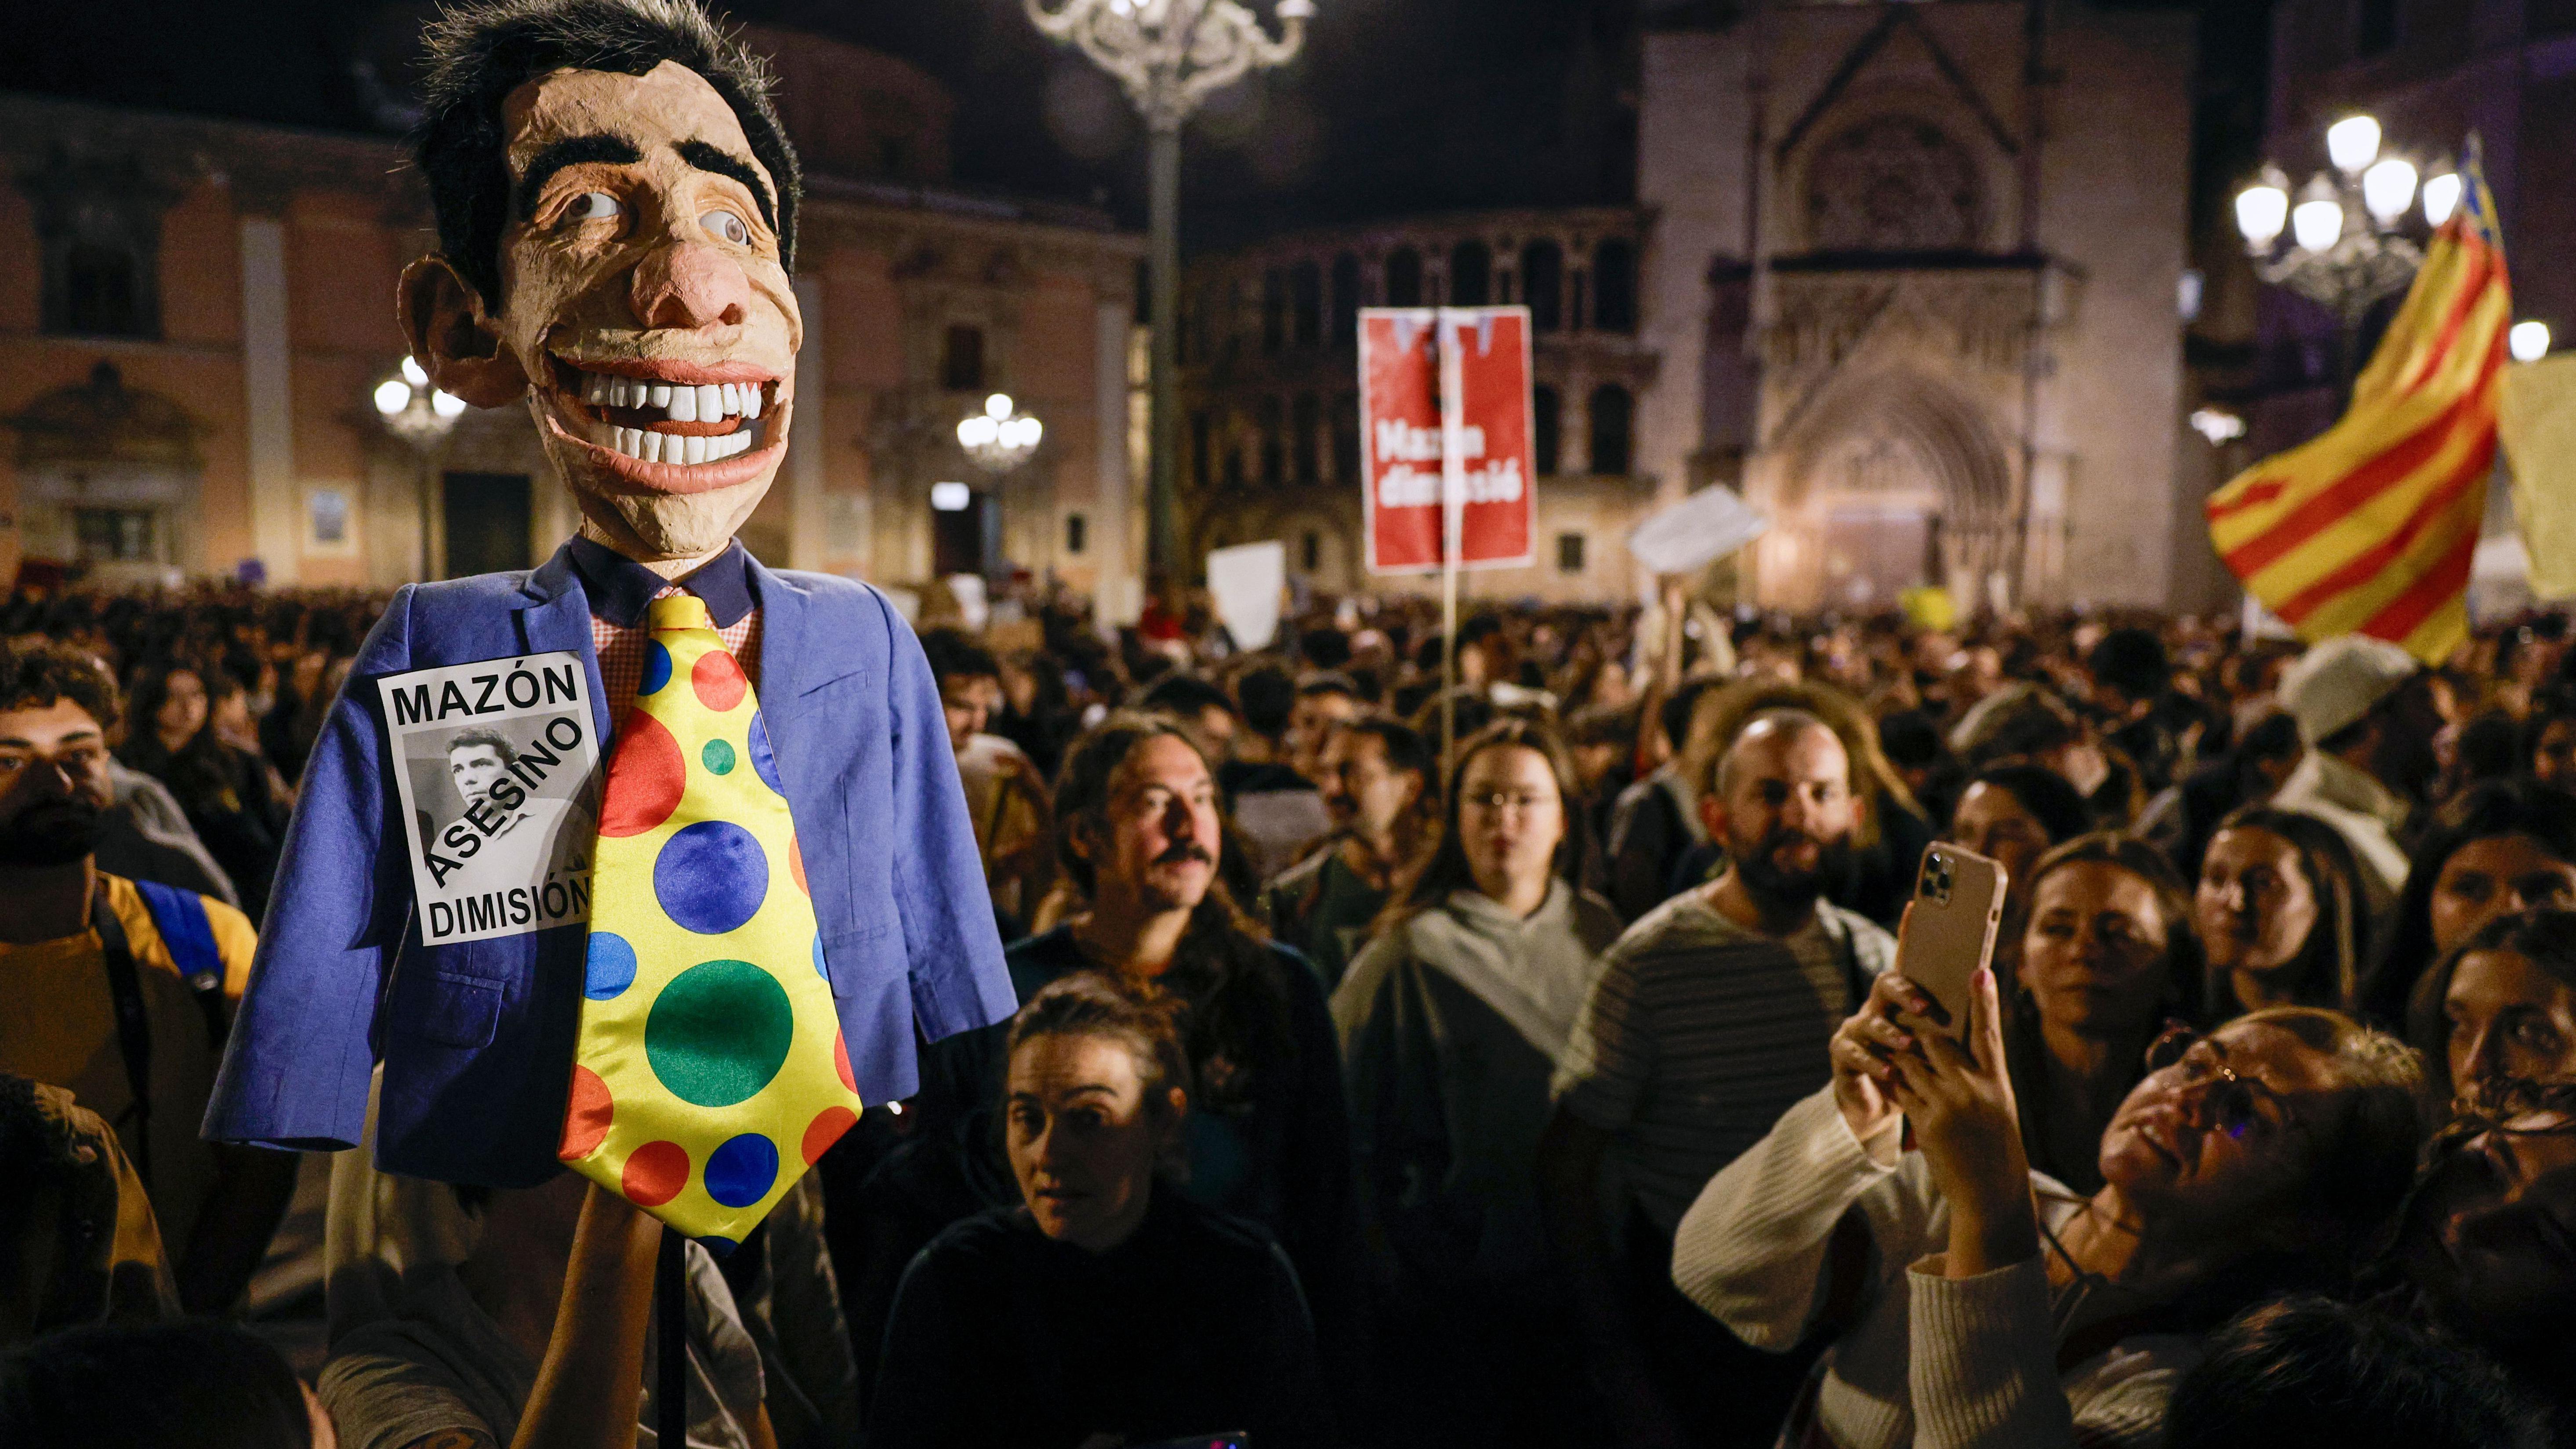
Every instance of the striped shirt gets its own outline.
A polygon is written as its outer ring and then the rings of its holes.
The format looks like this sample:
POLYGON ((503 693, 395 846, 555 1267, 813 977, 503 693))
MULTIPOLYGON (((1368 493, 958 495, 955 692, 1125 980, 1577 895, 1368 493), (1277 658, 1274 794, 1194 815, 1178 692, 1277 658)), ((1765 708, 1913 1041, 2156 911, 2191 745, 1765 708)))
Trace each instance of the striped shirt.
POLYGON ((1894 939, 1866 919, 1821 901, 1808 925, 1784 939, 1748 930, 1715 911, 1701 889, 1675 897, 1631 926, 1606 955, 1555 1074, 1554 1094, 1574 1118, 1610 1135, 1609 1156, 1625 1194, 1663 1231, 1671 1233, 1707 1181, 1769 1132, 1785 1110, 1829 1081, 1828 1042, 1872 979, 1893 965, 1894 939))

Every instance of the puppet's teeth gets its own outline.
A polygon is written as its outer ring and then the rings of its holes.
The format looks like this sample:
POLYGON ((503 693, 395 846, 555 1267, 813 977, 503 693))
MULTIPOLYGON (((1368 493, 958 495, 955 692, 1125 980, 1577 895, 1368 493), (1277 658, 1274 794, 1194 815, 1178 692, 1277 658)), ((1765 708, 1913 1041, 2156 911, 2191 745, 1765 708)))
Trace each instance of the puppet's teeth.
POLYGON ((628 456, 640 459, 643 453, 642 430, 633 428, 620 428, 619 449, 628 456))
POLYGON ((687 464, 698 464, 708 461, 708 446, 710 440, 702 436, 692 436, 687 438, 684 447, 683 462, 687 464))
POLYGON ((757 384, 749 384, 742 388, 742 411, 745 418, 756 419, 761 415, 764 386, 757 384))
POLYGON ((672 400, 672 390, 669 385, 656 383, 643 386, 645 396, 643 405, 668 409, 672 400))
POLYGON ((723 414, 727 416, 738 415, 741 411, 741 390, 735 383, 721 384, 719 390, 723 414))
MULTIPOLYGON (((694 422, 700 419, 699 390, 686 385, 671 387, 667 411, 669 419, 676 422, 694 422)), ((658 393, 663 390, 658 387, 654 390, 658 393)))
POLYGON ((664 439, 663 435, 648 430, 643 432, 643 461, 658 463, 662 460, 662 455, 664 439))
POLYGON ((698 418, 703 421, 715 421, 721 418, 725 412, 720 388, 715 385, 700 385, 695 389, 698 418))

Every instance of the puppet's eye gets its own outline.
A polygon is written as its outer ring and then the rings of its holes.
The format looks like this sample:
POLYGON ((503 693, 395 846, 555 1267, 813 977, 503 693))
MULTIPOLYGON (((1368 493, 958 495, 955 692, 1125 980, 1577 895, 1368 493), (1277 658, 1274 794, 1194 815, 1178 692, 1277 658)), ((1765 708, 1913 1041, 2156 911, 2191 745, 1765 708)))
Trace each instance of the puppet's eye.
POLYGON ((622 214, 623 209, 618 199, 605 191, 589 191, 575 198, 564 214, 565 223, 572 224, 614 219, 622 214))
POLYGON ((708 212, 699 219, 703 227, 727 241, 737 245, 747 245, 750 240, 750 232, 745 222, 733 211, 719 209, 708 212))

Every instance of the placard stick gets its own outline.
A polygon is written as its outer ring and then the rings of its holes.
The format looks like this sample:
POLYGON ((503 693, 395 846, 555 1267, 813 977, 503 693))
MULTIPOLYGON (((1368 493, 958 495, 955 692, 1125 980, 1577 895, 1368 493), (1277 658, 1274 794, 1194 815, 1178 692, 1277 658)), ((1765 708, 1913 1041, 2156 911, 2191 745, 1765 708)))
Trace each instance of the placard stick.
POLYGON ((1443 628, 1441 718, 1442 780, 1450 779, 1455 759, 1455 692, 1458 668, 1458 605, 1466 464, 1464 437, 1463 356, 1455 332, 1455 321, 1461 314, 1443 308, 1434 332, 1440 364, 1443 449, 1443 534, 1442 557, 1443 587, 1443 628))

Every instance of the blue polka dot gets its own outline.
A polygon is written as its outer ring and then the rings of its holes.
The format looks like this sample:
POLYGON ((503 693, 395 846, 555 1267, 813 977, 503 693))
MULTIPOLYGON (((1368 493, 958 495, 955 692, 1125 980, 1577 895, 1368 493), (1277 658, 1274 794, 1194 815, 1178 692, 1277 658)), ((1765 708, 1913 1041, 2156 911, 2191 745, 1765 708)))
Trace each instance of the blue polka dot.
POLYGON ((822 941, 818 933, 813 942, 812 953, 813 963, 818 974, 828 981, 829 978, 822 941))
POLYGON ((761 780, 775 792, 784 794, 764 717, 756 709, 748 730, 749 751, 754 768, 761 780))
POLYGON ((609 932, 594 931, 589 934, 584 994, 588 999, 602 1001, 614 999, 629 987, 637 975, 638 963, 634 948, 621 936, 609 932))
POLYGON ((728 1257, 741 1246, 737 1240, 720 1235, 705 1235, 693 1240, 708 1251, 710 1255, 720 1260, 728 1257))
POLYGON ((767 1195, 776 1180, 780 1159, 777 1147, 765 1134, 747 1133, 729 1139, 711 1152, 704 1170, 704 1183, 709 1196, 724 1206, 736 1208, 750 1207, 767 1195))
POLYGON ((702 821, 675 832, 656 855, 653 878, 656 900, 667 915, 683 928, 702 934, 722 934, 739 928, 758 911, 768 891, 769 866, 761 845, 748 829, 728 821, 702 821))
POLYGON ((659 692, 668 682, 672 674, 673 664, 668 649, 659 642, 648 642, 644 672, 639 691, 643 696, 659 692))

